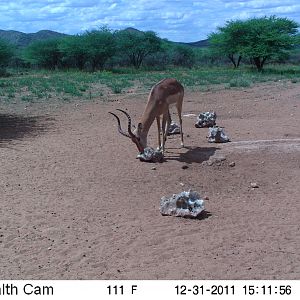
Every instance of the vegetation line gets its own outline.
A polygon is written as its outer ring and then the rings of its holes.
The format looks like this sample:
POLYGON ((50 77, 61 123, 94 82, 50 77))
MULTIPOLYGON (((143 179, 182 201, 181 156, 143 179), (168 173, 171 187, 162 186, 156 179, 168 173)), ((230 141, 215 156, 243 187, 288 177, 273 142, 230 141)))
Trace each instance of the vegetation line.
POLYGON ((30 70, 26 72, 22 71, 22 75, 16 71, 12 71, 10 78, 0 78, 0 102, 24 102, 59 101, 66 102, 75 100, 86 101, 108 101, 115 95, 137 95, 147 94, 153 84, 167 77, 173 77, 178 79, 184 85, 187 90, 204 92, 216 89, 247 88, 259 83, 270 82, 286 82, 295 83, 300 82, 300 66, 287 65, 283 66, 279 65, 270 65, 265 68, 265 72, 259 74, 254 69, 245 67, 238 70, 226 67, 187 68, 177 68, 171 67, 163 71, 152 71, 140 69, 139 72, 133 73, 126 69, 119 73, 104 71, 89 73, 77 71, 56 71, 42 70, 34 71, 30 70))
POLYGON ((244 20, 230 21, 209 36, 208 43, 203 47, 189 46, 160 39, 155 32, 142 32, 134 29, 117 31, 104 27, 73 36, 63 36, 33 42, 27 46, 17 48, 5 41, 0 39, 0 102, 18 101, 29 102, 57 100, 61 101, 102 99, 107 102, 112 94, 127 94, 146 93, 153 84, 167 77, 174 77, 186 87, 193 90, 206 91, 216 87, 229 88, 246 88, 260 82, 287 80, 293 83, 298 83, 300 75, 300 53, 298 29, 298 24, 292 20, 273 16, 244 20))

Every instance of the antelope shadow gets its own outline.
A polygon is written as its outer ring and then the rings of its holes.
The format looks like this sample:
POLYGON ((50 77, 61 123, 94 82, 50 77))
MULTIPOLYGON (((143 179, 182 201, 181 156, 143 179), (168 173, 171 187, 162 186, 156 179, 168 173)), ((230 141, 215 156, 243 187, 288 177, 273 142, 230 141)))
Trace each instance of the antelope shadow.
POLYGON ((184 147, 188 150, 184 153, 181 153, 177 155, 172 155, 175 154, 170 151, 168 151, 166 157, 165 156, 166 161, 171 160, 178 160, 176 161, 187 163, 185 164, 197 163, 201 164, 203 162, 209 160, 210 157, 214 155, 217 150, 220 150, 220 148, 214 147, 184 147))
POLYGON ((49 127, 51 123, 54 119, 49 117, 41 116, 26 116, 10 114, 0 114, 0 147, 2 143, 10 142, 16 140, 20 140, 26 137, 32 137, 37 136, 45 132, 49 127))

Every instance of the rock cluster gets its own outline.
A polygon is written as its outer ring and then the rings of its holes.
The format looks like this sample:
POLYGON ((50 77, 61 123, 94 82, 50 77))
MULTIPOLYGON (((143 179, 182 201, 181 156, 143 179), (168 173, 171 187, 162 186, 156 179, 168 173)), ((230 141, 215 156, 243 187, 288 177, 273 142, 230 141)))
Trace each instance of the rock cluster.
POLYGON ((197 121, 195 125, 196 128, 209 128, 208 142, 213 143, 223 143, 228 142, 231 140, 226 135, 223 130, 223 128, 216 125, 216 120, 217 116, 215 112, 214 111, 212 112, 206 112, 200 113, 198 117, 197 116, 197 121))
POLYGON ((210 128, 209 129, 208 142, 213 143, 222 143, 229 142, 230 140, 228 136, 224 133, 224 131, 222 127, 215 126, 210 128))
POLYGON ((161 150, 156 150, 151 147, 146 147, 143 153, 138 154, 137 159, 138 157, 141 161, 148 162, 162 162, 164 158, 164 156, 161 150))
POLYGON ((168 131, 168 135, 179 134, 180 132, 180 128, 178 124, 172 121, 171 120, 171 124, 169 126, 168 131))
POLYGON ((202 114, 201 112, 197 118, 197 121, 195 125, 196 128, 202 128, 211 127, 215 125, 216 124, 216 120, 217 116, 215 112, 203 112, 202 114))
POLYGON ((200 198, 200 196, 197 192, 193 191, 184 191, 178 194, 174 194, 170 197, 162 197, 160 204, 160 211, 162 215, 177 216, 181 217, 194 218, 198 218, 201 213, 204 209, 204 200, 200 198))

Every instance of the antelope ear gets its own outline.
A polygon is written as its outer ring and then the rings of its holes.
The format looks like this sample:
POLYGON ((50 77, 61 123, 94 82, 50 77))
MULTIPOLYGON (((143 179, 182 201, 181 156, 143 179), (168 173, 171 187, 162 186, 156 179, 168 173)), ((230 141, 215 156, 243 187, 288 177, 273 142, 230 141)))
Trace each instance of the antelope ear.
POLYGON ((143 127, 142 123, 138 123, 138 127, 137 125, 138 130, 142 130, 143 128, 143 127))

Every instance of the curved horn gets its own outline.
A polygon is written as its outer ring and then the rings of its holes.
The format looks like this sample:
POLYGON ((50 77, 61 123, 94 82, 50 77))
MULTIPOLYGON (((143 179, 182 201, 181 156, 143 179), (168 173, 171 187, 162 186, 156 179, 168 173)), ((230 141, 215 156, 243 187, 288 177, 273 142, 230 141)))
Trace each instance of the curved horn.
POLYGON ((120 109, 116 109, 119 111, 123 113, 127 116, 128 120, 128 132, 131 137, 134 136, 134 137, 136 136, 132 133, 131 128, 131 118, 129 114, 125 111, 120 109))
POLYGON ((121 125, 119 117, 115 114, 111 112, 109 112, 110 114, 114 116, 117 120, 118 124, 118 129, 119 133, 123 135, 124 136, 131 138, 131 136, 123 131, 121 127, 121 125))

